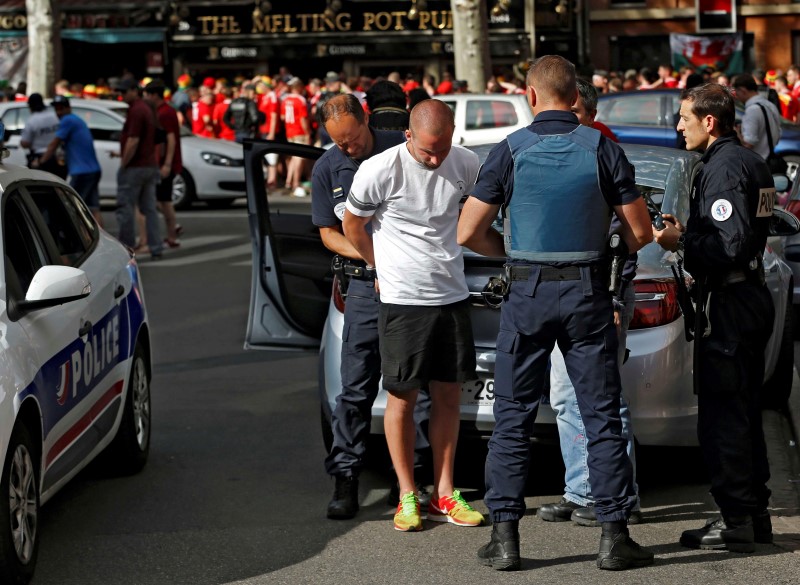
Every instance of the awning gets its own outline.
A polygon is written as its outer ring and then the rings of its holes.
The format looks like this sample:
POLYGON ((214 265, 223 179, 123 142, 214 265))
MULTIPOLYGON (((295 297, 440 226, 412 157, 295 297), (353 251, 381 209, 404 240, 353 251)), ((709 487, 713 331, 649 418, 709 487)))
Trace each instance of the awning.
POLYGON ((80 41, 99 44, 134 43, 163 42, 166 32, 164 28, 142 28, 116 29, 109 28, 93 29, 62 29, 60 33, 62 39, 80 41))

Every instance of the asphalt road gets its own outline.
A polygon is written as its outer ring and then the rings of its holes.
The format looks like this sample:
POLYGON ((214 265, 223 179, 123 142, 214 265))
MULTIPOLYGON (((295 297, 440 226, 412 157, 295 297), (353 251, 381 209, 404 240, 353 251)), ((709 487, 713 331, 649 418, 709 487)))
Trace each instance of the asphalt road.
MULTIPOLYGON (((646 523, 630 528, 634 538, 657 553, 653 567, 619 573, 602 572, 594 566, 600 530, 542 522, 532 515, 538 505, 559 499, 563 469, 554 446, 537 448, 529 483, 529 516, 522 521, 523 572, 503 575, 477 564, 474 551, 488 540, 490 527, 465 528, 427 523, 422 533, 397 533, 391 526, 392 509, 385 504, 390 478, 380 452, 361 480, 362 510, 354 521, 328 521, 323 514, 333 486, 325 473, 315 385, 317 357, 313 352, 246 352, 242 349, 249 301, 250 247, 244 206, 221 212, 202 209, 179 214, 185 230, 182 249, 168 251, 163 262, 141 264, 154 347, 153 426, 151 457, 143 473, 132 477, 110 477, 96 465, 84 471, 41 510, 41 547, 35 585, 374 584, 480 584, 495 583, 624 584, 657 583, 794 584, 800 583, 800 555, 790 550, 800 534, 785 534, 777 545, 759 545, 754 555, 687 550, 676 544, 681 531, 700 526, 714 509, 698 452, 692 449, 640 449, 639 476, 646 523)), ((460 449, 456 480, 466 497, 482 510, 482 472, 485 444, 467 444, 460 449)), ((785 420, 775 425, 776 462, 783 459, 788 445, 785 420)), ((798 512, 784 503, 775 512, 796 521, 798 512)), ((113 234, 113 216, 105 214, 113 234)))

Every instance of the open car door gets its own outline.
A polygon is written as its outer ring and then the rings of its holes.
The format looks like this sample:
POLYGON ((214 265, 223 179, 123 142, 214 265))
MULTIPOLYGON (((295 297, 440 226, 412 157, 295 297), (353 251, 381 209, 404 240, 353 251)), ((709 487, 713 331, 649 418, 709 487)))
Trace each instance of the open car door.
POLYGON ((330 267, 332 255, 323 245, 317 227, 312 224, 310 199, 300 200, 288 197, 285 206, 273 199, 272 204, 276 209, 270 210, 265 177, 265 155, 299 156, 308 160, 308 169, 325 151, 315 147, 261 140, 249 140, 244 143, 244 157, 249 224, 253 253, 250 308, 245 343, 245 349, 298 348, 312 348, 318 346, 328 311, 333 279, 330 267))

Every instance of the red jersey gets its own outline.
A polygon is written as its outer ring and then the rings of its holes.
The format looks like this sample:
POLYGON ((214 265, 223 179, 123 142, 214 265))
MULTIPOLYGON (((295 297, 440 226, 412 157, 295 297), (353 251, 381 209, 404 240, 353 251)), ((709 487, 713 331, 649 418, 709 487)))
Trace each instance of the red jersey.
POLYGON ((279 103, 276 95, 274 91, 270 91, 269 93, 263 95, 258 104, 258 110, 264 114, 265 118, 264 124, 259 127, 259 132, 265 137, 267 136, 273 119, 276 119, 275 131, 277 132, 279 125, 279 103))
POLYGON ((235 141, 235 132, 224 121, 224 115, 228 108, 231 102, 230 98, 223 101, 217 104, 214 107, 212 115, 212 120, 215 131, 218 138, 226 140, 235 141))
POLYGON ((289 94, 281 101, 281 118, 284 122, 287 139, 298 136, 307 135, 307 132, 303 127, 301 120, 308 118, 308 110, 306 98, 298 94, 289 94))
POLYGON ((620 142, 616 136, 611 129, 601 122, 595 121, 592 126, 595 129, 601 132, 605 136, 615 142, 620 142))
POLYGON ((794 121, 800 110, 800 104, 797 99, 793 97, 790 93, 779 93, 778 95, 781 108, 781 113, 782 117, 790 121, 794 122, 794 121))
POLYGON ((192 110, 192 129, 193 133, 199 136, 210 137, 214 137, 213 130, 210 123, 213 115, 213 104, 209 104, 202 100, 198 100, 192 110), (206 117, 209 121, 208 126, 205 121, 206 117))

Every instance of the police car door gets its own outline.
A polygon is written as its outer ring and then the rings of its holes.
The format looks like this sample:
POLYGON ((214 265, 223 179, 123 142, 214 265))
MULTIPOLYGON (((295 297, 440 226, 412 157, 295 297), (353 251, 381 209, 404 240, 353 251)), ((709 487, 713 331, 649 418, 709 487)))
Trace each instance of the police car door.
POLYGON ((324 151, 310 146, 257 140, 244 143, 246 184, 249 222, 253 253, 250 306, 245 348, 270 348, 283 347, 306 348, 318 346, 330 303, 332 280, 330 266, 332 255, 323 245, 318 230, 311 221, 311 197, 296 199, 286 195, 268 193, 265 184, 265 155, 300 156, 307 159, 308 170, 324 151))
POLYGON ((30 335, 42 342, 43 384, 39 401, 43 413, 44 441, 43 456, 44 470, 42 494, 68 480, 88 458, 109 440, 121 409, 128 350, 127 336, 128 322, 123 302, 130 285, 125 259, 114 255, 127 254, 116 246, 108 246, 109 236, 100 232, 87 209, 73 191, 62 184, 31 182, 19 188, 25 194, 29 209, 48 251, 48 264, 62 264, 84 270, 92 288, 88 297, 40 313, 34 312, 22 319, 30 335))

